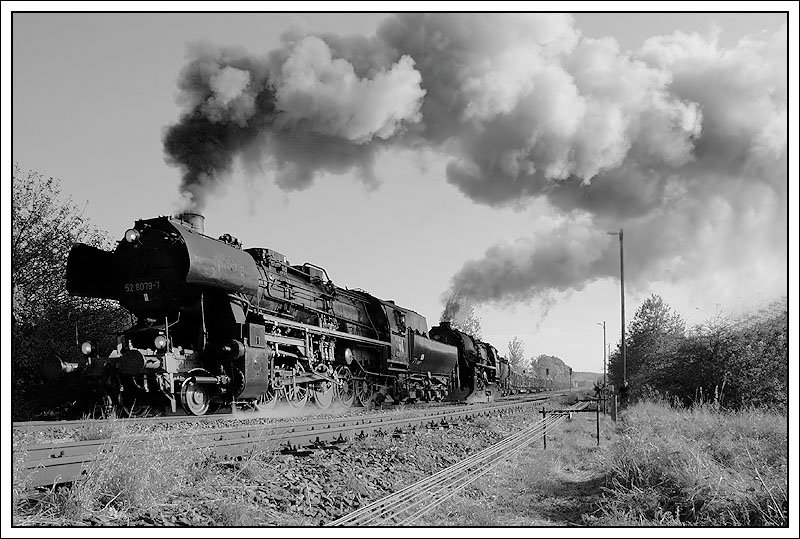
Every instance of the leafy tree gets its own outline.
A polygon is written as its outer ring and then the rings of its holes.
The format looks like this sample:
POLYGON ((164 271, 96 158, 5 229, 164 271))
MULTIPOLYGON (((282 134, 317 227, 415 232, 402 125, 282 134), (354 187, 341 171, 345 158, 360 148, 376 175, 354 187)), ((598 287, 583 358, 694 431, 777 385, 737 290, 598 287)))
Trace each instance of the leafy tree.
POLYGON ((521 372, 526 369, 527 365, 524 355, 524 342, 516 335, 508 344, 508 358, 507 358, 512 369, 518 372, 521 372))
MULTIPOLYGON (((685 332, 683 320, 670 309, 660 297, 652 296, 640 307, 628 328, 627 342, 627 371, 631 397, 641 397, 653 392, 679 399, 682 403, 711 402, 733 408, 752 405, 786 407, 788 400, 788 312, 785 298, 757 311, 735 319, 717 316, 685 332)), ((612 381, 618 389, 622 380, 621 348, 617 347, 609 362, 612 381)))
POLYGON ((469 305, 461 308, 456 315, 455 318, 451 323, 452 327, 460 330, 478 339, 481 338, 482 331, 480 318, 475 313, 473 306, 469 305))
MULTIPOLYGON (((685 324, 682 318, 670 308, 668 304, 658 295, 651 295, 639 308, 628 326, 626 336, 626 373, 632 396, 636 395, 646 386, 661 385, 665 380, 675 375, 672 354, 685 335, 685 324)), ((618 348, 610 359, 609 368, 612 380, 617 388, 622 386, 623 376, 622 351, 618 348)))
POLYGON ((44 386, 38 370, 43 360, 54 355, 67 359, 76 352, 76 327, 79 339, 91 337, 99 339, 98 344, 108 346, 114 342, 111 333, 121 328, 129 318, 115 302, 72 297, 67 293, 65 275, 67 258, 71 247, 76 241, 107 248, 110 243, 105 234, 95 228, 71 199, 63 197, 59 180, 31 171, 24 172, 15 164, 12 181, 12 340, 13 344, 12 369, 13 389, 12 412, 15 417, 28 417, 37 412, 37 408, 53 406, 50 398, 59 394, 44 386))

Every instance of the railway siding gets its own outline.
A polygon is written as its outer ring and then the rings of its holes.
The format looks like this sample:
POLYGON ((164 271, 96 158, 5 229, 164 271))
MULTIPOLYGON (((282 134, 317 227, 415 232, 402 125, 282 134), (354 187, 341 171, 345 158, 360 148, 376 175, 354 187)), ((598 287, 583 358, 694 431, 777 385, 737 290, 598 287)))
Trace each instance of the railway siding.
POLYGON ((581 411, 587 407, 587 402, 578 402, 568 411, 561 413, 556 412, 491 446, 486 448, 439 472, 376 501, 330 523, 329 526, 413 525, 418 518, 434 509, 449 499, 460 490, 470 485, 495 466, 543 435, 543 433, 556 427, 573 411, 581 411))

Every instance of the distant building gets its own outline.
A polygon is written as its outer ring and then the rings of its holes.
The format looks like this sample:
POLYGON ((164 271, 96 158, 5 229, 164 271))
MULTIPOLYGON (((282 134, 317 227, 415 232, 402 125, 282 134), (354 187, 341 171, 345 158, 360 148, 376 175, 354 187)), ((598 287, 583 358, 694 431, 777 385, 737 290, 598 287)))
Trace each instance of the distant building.
POLYGON ((569 384, 570 380, 570 367, 564 363, 561 359, 555 356, 543 355, 531 360, 531 367, 537 378, 542 378, 548 380, 552 380, 557 383, 562 384, 569 384))
POLYGON ((572 382, 573 387, 591 387, 602 382, 602 373, 586 372, 573 371, 570 378, 570 371, 571 367, 558 357, 543 354, 529 360, 529 373, 535 377, 540 379, 553 381, 556 384, 566 387, 572 382))

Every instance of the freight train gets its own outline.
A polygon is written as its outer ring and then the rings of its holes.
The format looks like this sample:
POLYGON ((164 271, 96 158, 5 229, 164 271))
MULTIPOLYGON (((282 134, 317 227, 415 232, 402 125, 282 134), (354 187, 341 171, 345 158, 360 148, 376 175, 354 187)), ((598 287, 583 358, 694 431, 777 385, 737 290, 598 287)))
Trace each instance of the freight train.
POLYGON ((318 407, 365 405, 386 399, 397 402, 493 400, 510 374, 508 363, 494 347, 443 323, 429 329, 425 318, 414 311, 360 290, 336 286, 322 267, 309 263, 291 265, 283 254, 266 248, 246 248, 229 233, 216 239, 204 233, 204 216, 188 213, 177 216, 137 220, 111 252, 77 243, 69 253, 66 278, 69 294, 115 300, 131 314, 132 326, 118 335, 114 350, 99 350, 92 339, 84 341, 72 362, 55 358, 57 371, 86 378, 109 406, 115 407, 124 416, 142 415, 155 410, 177 413, 179 406, 188 414, 202 415, 222 405, 268 409, 280 402, 299 408, 312 401, 318 407))
POLYGON ((509 373, 500 380, 498 384, 498 390, 502 396, 523 393, 535 393, 543 391, 562 389, 568 389, 570 384, 561 383, 552 378, 534 376, 523 371, 519 372, 511 369, 509 373))

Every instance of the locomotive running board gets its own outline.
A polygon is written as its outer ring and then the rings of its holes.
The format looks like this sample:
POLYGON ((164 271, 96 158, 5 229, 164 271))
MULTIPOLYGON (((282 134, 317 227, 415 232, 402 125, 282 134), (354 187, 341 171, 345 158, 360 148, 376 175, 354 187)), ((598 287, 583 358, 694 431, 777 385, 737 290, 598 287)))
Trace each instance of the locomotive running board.
MULTIPOLYGON (((316 334, 337 337, 375 346, 390 347, 391 344, 383 341, 343 332, 319 327, 280 318, 271 315, 263 314, 262 316, 265 321, 307 331, 316 334)), ((269 334, 265 338, 270 339, 269 334)))

